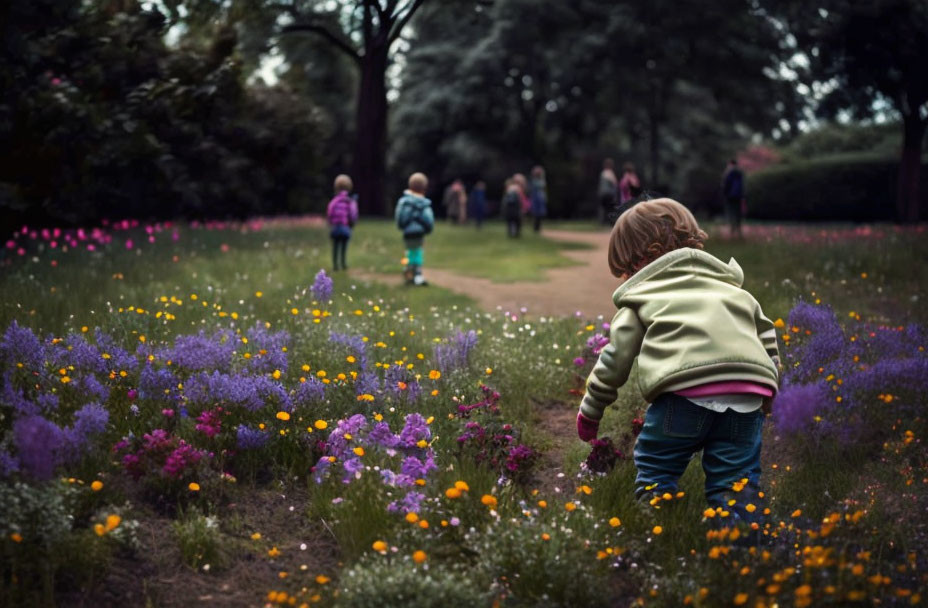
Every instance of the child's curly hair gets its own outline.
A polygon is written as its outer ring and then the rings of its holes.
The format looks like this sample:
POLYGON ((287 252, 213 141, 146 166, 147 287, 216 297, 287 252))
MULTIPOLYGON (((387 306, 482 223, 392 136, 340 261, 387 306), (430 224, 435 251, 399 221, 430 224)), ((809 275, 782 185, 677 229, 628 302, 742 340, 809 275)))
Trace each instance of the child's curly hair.
POLYGON ((615 277, 628 277, 664 254, 684 247, 703 249, 703 243, 708 238, 706 233, 700 229, 694 216, 683 204, 668 198, 660 198, 637 203, 619 216, 611 232, 608 259, 610 270, 615 277))

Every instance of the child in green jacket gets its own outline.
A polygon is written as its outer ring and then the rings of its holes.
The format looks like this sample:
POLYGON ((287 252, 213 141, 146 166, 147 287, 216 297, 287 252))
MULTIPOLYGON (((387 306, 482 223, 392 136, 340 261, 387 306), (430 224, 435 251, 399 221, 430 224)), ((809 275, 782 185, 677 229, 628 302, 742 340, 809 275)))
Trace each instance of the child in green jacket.
POLYGON ((430 200, 424 196, 428 183, 426 176, 418 172, 411 175, 408 182, 408 188, 399 199, 395 211, 395 217, 398 227, 403 233, 407 264, 404 274, 407 284, 425 286, 427 282, 422 275, 422 266, 424 262, 424 236, 430 233, 434 226, 434 216, 430 200))
POLYGON ((757 513, 762 422, 778 386, 778 355, 776 330, 752 295, 742 289, 743 271, 733 259, 726 264, 701 249, 707 236, 688 209, 674 200, 663 198, 635 204, 618 218, 611 233, 608 262, 614 276, 625 279, 612 297, 618 310, 610 325, 610 342, 602 351, 588 379, 577 420, 579 438, 588 442, 596 437, 603 410, 617 399, 617 389, 625 384, 634 361, 638 362, 638 389, 651 404, 635 446, 636 496, 653 503, 666 493, 676 494, 677 483, 693 455, 702 449, 707 501, 751 522, 757 513))

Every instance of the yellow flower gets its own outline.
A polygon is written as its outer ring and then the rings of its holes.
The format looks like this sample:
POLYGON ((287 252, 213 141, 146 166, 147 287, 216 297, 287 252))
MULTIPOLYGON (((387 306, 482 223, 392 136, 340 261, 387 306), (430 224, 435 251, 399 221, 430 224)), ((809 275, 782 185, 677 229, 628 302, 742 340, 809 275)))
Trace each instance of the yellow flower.
POLYGON ((276 415, 276 419, 283 421, 289 421, 290 419, 290 415, 288 412, 284 411, 279 411, 276 415))
POLYGON ((498 503, 497 499, 493 495, 486 494, 481 497, 481 502, 482 504, 491 508, 495 508, 498 503))
POLYGON ((273 558, 279 556, 280 554, 280 550, 275 546, 268 550, 268 556, 273 558))
POLYGON ((581 492, 587 495, 590 495, 593 491, 591 487, 587 485, 582 485, 577 489, 577 493, 581 493, 581 492))
POLYGON ((346 357, 346 361, 349 363, 353 363, 352 364, 356 362, 356 358, 354 356, 350 355, 346 357))
POLYGON ((364 451, 363 447, 358 446, 353 449, 354 454, 360 457, 364 455, 364 451))
POLYGON ((418 550, 413 553, 412 558, 416 564, 420 564, 426 561, 427 555, 423 550, 418 550))
POLYGON ((409 523, 416 523, 419 519, 418 515, 414 512, 408 512, 405 517, 405 520, 409 523))
POLYGON ((326 421, 319 419, 314 422, 314 427, 318 430, 322 430, 326 429, 328 425, 326 421))
POLYGON ((10 535, 10 539, 14 542, 17 543, 21 543, 23 539, 22 535, 17 532, 15 532, 10 535))
POLYGON ((281 373, 279 369, 275 369, 273 373, 272 372, 272 376, 275 380, 280 379, 281 375, 281 373))
POLYGON ((70 382, 71 380, 72 379, 68 376, 64 376, 60 378, 61 383, 66 384, 70 382))
POLYGON ((322 585, 324 585, 328 583, 331 579, 323 574, 319 574, 315 579, 316 583, 322 585))
POLYGON ((99 536, 103 536, 106 532, 105 528, 103 524, 98 523, 94 525, 94 532, 99 536))
POLYGON ((428 442, 424 439, 420 439, 416 444, 418 448, 425 448, 428 446, 428 442))
POLYGON ((441 378, 441 372, 433 369, 429 373, 429 379, 433 380, 437 380, 441 378))
POLYGON ((299 309, 295 307, 290 310, 291 314, 295 316, 299 314, 299 309))
POLYGON ((460 480, 455 482, 454 487, 459 490, 462 491, 469 491, 469 487, 467 483, 462 480, 460 480))
POLYGON ((255 297, 257 298, 261 298, 263 296, 263 292, 259 291, 256 291, 255 293, 255 297))
POLYGON ((372 548, 376 551, 381 552, 385 552, 387 549, 387 543, 381 540, 377 540, 372 544, 372 548))
POLYGON ((734 597, 733 601, 735 605, 742 605, 746 603, 748 599, 748 594, 743 592, 738 594, 734 597))
POLYGON ((577 506, 574 502, 570 501, 565 504, 565 509, 569 512, 570 512, 574 511, 577 507, 577 506))
POLYGON ((609 521, 609 525, 612 527, 617 527, 621 525, 621 520, 617 517, 612 517, 609 521))
POLYGON ((458 499, 461 495, 461 491, 456 488, 448 488, 445 493, 446 497, 450 499, 458 499))
POLYGON ((785 327, 785 323, 783 319, 782 318, 778 318, 774 323, 774 327, 778 329, 781 329, 785 327))
POLYGON ((195 482, 191 482, 188 486, 189 490, 193 492, 197 492, 201 489, 200 488, 199 484, 195 482))
POLYGON ((493 369, 489 367, 488 366, 485 370, 485 372, 487 375, 491 375, 493 373, 493 369))
POLYGON ((791 517, 795 518, 801 516, 802 512, 800 509, 796 509, 796 510, 792 512, 791 517))
POLYGON ((251 539, 254 540, 260 540, 261 538, 261 534, 258 532, 253 532, 255 533, 251 534, 251 539))
POLYGON ((537 504, 541 509, 547 508, 548 505, 546 501, 544 500, 539 500, 537 504))
POLYGON ((548 533, 542 533, 541 538, 544 541, 549 541, 551 537, 550 536, 548 533))
POLYGON ((110 514, 106 519, 105 527, 105 531, 108 532, 116 528, 121 522, 121 516, 114 514, 110 514))
POLYGON ((92 491, 96 492, 100 491, 103 487, 103 482, 98 480, 96 480, 91 483, 91 487, 92 491))
POLYGON ((419 527, 423 529, 428 529, 429 525, 428 521, 423 519, 418 522, 419 527))
POLYGON ((746 505, 745 509, 747 512, 752 513, 756 510, 756 506, 753 504, 748 503, 750 504, 746 505))
POLYGON ((663 530, 662 526, 656 525, 652 530, 653 534, 658 535, 662 534, 663 530))

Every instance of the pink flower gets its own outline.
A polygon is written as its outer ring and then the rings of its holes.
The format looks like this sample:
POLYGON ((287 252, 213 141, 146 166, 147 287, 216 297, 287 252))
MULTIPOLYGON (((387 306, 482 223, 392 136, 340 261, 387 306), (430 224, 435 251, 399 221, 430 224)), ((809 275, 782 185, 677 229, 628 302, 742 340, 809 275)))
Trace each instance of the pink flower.
POLYGON ((131 238, 126 240, 125 245, 126 249, 131 250, 133 247, 133 242, 131 238))

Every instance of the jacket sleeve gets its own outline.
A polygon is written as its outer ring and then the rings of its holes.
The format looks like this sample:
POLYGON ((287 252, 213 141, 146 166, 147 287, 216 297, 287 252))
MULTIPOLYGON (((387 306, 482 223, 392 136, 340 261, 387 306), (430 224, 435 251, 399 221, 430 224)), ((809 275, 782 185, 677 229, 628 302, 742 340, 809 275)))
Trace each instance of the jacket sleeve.
POLYGON ((586 383, 586 389, 579 411, 586 417, 593 420, 600 420, 606 407, 613 403, 617 396, 619 387, 625 384, 635 359, 639 353, 644 335, 644 328, 634 311, 628 308, 621 308, 613 319, 610 328, 610 342, 603 349, 586 383))
POLYGON ((405 208, 404 201, 400 200, 397 205, 395 211, 395 219, 397 226, 401 229, 405 229, 406 219, 404 218, 405 212, 405 208))
POLYGON ((426 225, 423 227, 427 230, 431 230, 434 226, 434 213, 430 204, 423 209, 422 218, 423 221, 426 225))
POLYGON ((763 313, 759 304, 755 304, 754 318, 756 327, 757 334, 763 345, 765 350, 779 368, 780 362, 777 339, 777 331, 773 323, 763 313))

